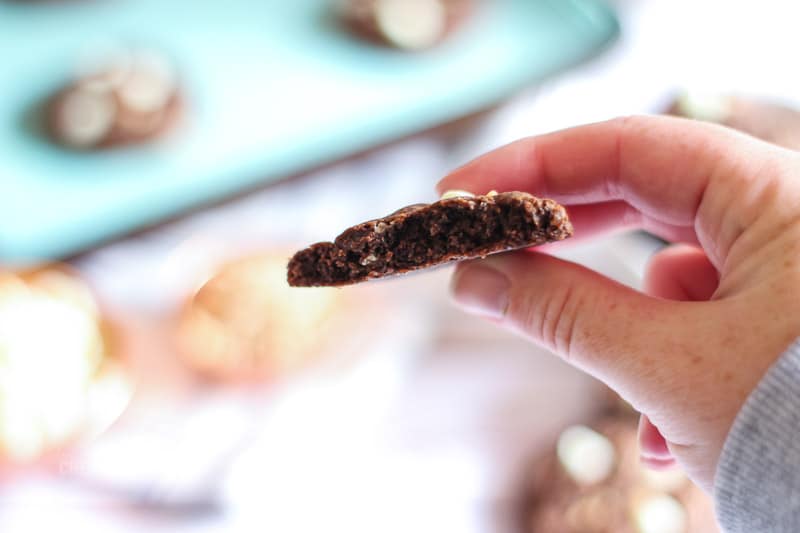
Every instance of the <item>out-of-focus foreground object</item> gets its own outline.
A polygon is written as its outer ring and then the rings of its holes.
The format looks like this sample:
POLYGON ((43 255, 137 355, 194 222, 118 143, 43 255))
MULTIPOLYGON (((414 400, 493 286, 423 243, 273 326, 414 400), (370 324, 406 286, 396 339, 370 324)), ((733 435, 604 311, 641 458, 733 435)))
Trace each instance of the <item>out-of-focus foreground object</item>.
POLYGON ((290 289, 286 279, 287 254, 272 252, 246 256, 224 264, 188 301, 180 316, 177 334, 179 353, 188 366, 208 378, 226 381, 266 381, 299 369, 320 356, 334 351, 344 343, 343 338, 354 335, 352 309, 353 295, 334 289, 304 290, 290 289))
POLYGON ((132 382, 119 355, 119 346, 92 293, 82 280, 63 267, 48 267, 21 273, 0 272, 0 467, 10 467, 33 462, 61 449, 78 440, 103 430, 121 414, 132 394, 132 382))
POLYGON ((637 413, 619 406, 586 425, 571 426, 561 433, 555 449, 536 464, 523 511, 524 531, 532 533, 713 533, 717 530, 710 499, 678 469, 659 471, 650 470, 640 463, 638 446, 637 413))

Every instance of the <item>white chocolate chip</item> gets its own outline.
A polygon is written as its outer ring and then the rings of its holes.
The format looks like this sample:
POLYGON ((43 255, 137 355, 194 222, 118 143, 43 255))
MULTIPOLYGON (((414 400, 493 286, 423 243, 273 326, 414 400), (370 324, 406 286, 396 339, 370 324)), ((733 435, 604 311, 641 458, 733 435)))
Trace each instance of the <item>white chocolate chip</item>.
POLYGON ((378 258, 373 254, 369 254, 369 255, 363 258, 360 262, 361 266, 366 266, 377 261, 378 258))
POLYGON ((440 199, 442 200, 446 199, 462 197, 471 198, 475 196, 473 193, 463 190, 447 190, 442 194, 440 199))
POLYGON ((119 96, 126 106, 141 112, 155 112, 165 106, 173 94, 176 84, 176 76, 172 66, 166 58, 154 53, 140 52, 134 58, 133 66, 128 76, 119 87, 119 96))
POLYGON ((89 147, 101 142, 112 128, 116 114, 116 105, 110 93, 105 91, 97 91, 85 88, 78 88, 64 95, 56 110, 56 133, 63 142, 71 146, 80 147, 89 147))
POLYGON ((638 533, 685 533, 688 525, 688 519, 686 509, 673 497, 665 493, 648 497, 637 505, 634 516, 638 533))
POLYGON ((447 14, 446 9, 442 0, 376 0, 374 17, 378 28, 387 41, 398 48, 416 50, 427 48, 433 45, 445 32, 447 14))
POLYGON ((708 92, 688 91, 680 95, 676 103, 678 112, 682 115, 686 117, 698 120, 713 122, 723 122, 730 116, 732 104, 730 98, 723 95, 708 92))
POLYGON ((568 474, 578 483, 582 485, 591 485, 601 482, 610 476, 614 469, 616 460, 616 455, 613 444, 604 436, 588 427, 579 425, 570 427, 560 435, 557 445, 557 454, 562 465, 568 474))

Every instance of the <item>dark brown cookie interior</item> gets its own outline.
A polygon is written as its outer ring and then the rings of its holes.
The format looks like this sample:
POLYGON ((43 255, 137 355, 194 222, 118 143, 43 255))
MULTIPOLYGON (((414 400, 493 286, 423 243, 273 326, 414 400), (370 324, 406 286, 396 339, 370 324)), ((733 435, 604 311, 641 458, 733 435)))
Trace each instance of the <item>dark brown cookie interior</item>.
POLYGON ((512 192, 488 196, 451 198, 428 205, 410 206, 387 217, 362 223, 345 231, 333 242, 318 243, 295 254, 289 264, 288 282, 294 286, 342 285, 411 271, 459 259, 480 257, 493 253, 564 239, 571 235, 572 229, 563 207, 550 200, 542 200, 525 193, 512 192))

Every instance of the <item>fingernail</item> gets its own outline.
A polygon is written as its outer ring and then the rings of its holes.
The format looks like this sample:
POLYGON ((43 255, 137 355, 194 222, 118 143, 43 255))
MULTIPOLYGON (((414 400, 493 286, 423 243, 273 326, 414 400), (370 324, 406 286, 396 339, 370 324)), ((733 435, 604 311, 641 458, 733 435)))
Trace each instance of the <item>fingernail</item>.
POLYGON ((439 181, 435 186, 435 190, 438 195, 440 195, 444 193, 445 192, 445 188, 444 183, 447 178, 447 176, 446 176, 440 180, 439 181))
POLYGON ((485 317, 498 319, 503 317, 508 306, 508 292, 510 285, 508 278, 500 271, 485 265, 476 263, 469 263, 459 265, 453 279, 451 291, 456 304, 464 310, 470 313, 485 317))
POLYGON ((459 188, 464 188, 462 187, 456 187, 448 186, 446 183, 451 177, 453 175, 467 165, 463 166, 453 170, 446 175, 438 181, 435 187, 436 192, 440 195, 448 189, 459 188))

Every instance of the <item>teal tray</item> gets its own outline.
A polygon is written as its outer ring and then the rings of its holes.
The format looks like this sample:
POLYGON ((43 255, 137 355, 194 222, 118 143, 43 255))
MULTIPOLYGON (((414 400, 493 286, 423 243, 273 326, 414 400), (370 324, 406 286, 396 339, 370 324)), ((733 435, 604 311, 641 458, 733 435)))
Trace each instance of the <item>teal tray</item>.
POLYGON ((521 88, 591 56, 618 35, 618 24, 611 10, 598 0, 483 0, 465 27, 440 47, 418 55, 365 44, 342 31, 330 20, 330 0, 103 0, 32 2, 0 1, 0 262, 26 262, 64 257, 188 209, 460 117, 490 106, 521 88), (25 122, 35 105, 67 80, 76 58, 90 43, 118 39, 162 49, 177 59, 191 107, 187 121, 161 143, 94 153, 69 152, 40 139, 25 122))

